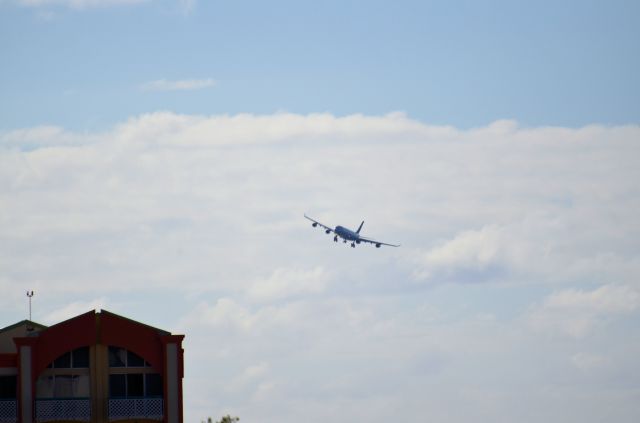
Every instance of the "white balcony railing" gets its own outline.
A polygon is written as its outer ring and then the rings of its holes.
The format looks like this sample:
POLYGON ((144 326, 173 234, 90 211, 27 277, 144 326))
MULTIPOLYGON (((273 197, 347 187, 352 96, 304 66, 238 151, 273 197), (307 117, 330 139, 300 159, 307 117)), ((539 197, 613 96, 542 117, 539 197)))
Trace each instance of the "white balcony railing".
POLYGON ((17 401, 13 399, 9 400, 4 399, 0 399, 0 423, 17 423, 17 401))
POLYGON ((63 399, 55 398, 53 399, 36 399, 36 422, 45 422, 62 420, 69 421, 91 421, 91 403, 89 398, 75 398, 63 399))
POLYGON ((163 398, 123 398, 121 399, 109 399, 109 421, 113 421, 127 419, 137 419, 163 420, 163 398))

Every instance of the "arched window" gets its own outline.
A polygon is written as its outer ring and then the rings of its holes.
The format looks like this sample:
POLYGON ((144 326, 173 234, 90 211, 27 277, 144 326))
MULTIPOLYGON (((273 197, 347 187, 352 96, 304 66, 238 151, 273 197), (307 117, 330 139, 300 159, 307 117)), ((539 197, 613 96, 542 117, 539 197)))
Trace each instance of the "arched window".
POLYGON ((48 365, 39 377, 36 383, 36 397, 44 399, 49 398, 88 398, 90 395, 90 378, 89 367, 90 363, 88 347, 82 347, 73 350, 61 355, 48 365))
POLYGON ((163 394, 163 385, 161 375, 153 370, 149 364, 143 358, 132 352, 122 348, 110 346, 108 355, 109 357, 109 397, 113 399, 124 398, 160 398, 163 394))

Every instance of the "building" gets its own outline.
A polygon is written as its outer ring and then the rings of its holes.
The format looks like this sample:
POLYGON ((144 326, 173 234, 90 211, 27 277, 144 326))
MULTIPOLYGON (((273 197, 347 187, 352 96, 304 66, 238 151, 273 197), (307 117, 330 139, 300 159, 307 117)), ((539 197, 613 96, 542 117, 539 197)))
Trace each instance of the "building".
POLYGON ((28 320, 0 329, 0 423, 65 422, 90 422, 95 423, 112 422, 135 423, 152 422, 183 423, 182 386, 184 356, 182 346, 184 335, 173 335, 166 331, 149 326, 103 310, 89 312, 49 327, 28 320))

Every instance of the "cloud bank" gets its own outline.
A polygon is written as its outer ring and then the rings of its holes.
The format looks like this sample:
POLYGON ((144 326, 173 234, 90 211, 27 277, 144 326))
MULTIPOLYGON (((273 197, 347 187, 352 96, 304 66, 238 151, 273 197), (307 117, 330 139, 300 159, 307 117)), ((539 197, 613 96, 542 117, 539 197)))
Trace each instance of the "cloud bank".
POLYGON ((246 421, 287 422, 423 420, 466 421, 634 421, 640 413, 636 399, 640 383, 640 338, 635 334, 640 310, 640 226, 636 215, 640 207, 639 126, 565 128, 555 127, 524 128, 511 121, 498 121, 484 127, 468 129, 424 124, 398 112, 380 116, 284 113, 199 116, 160 112, 133 117, 102 133, 75 133, 53 125, 0 132, 0 317, 7 325, 24 318, 26 289, 34 289, 34 319, 49 323, 98 306, 159 327, 186 334, 185 421, 197 421, 230 413, 246 421), (326 224, 355 227, 364 219, 363 235, 403 244, 399 249, 351 248, 312 228, 302 216, 306 212, 326 224))
POLYGON ((197 79, 179 80, 171 81, 163 79, 155 80, 147 82, 141 85, 141 89, 145 91, 173 91, 196 90, 212 87, 216 85, 216 81, 210 78, 205 79, 197 79))

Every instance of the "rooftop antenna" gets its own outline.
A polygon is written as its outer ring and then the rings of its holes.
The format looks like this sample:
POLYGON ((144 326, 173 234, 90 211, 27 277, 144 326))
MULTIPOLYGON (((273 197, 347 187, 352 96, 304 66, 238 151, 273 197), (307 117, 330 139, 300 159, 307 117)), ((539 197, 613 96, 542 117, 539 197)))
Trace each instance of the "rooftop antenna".
POLYGON ((27 291, 26 294, 29 299, 29 319, 31 322, 32 316, 32 297, 34 296, 34 292, 32 289, 31 291, 27 291))

